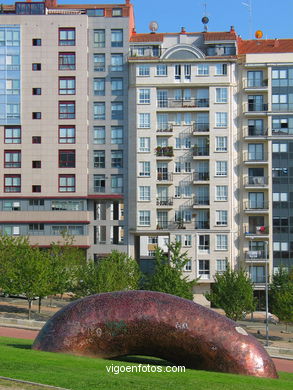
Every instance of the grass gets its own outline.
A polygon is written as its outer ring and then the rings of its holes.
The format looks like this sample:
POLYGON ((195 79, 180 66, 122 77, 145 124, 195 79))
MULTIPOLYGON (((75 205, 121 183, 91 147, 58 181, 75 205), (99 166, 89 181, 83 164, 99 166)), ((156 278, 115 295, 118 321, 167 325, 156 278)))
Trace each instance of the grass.
POLYGON ((31 341, 11 338, 0 337, 0 375, 7 377, 52 385, 74 390, 129 390, 151 390, 155 389, 166 390, 174 389, 179 390, 184 390, 193 388, 199 390, 236 390, 246 390, 250 388, 254 390, 269 390, 273 389, 284 390, 293 390, 293 374, 285 373, 280 373, 280 379, 276 380, 192 370, 180 373, 133 373, 127 372, 116 375, 106 370, 106 366, 118 365, 120 366, 135 365, 142 363, 161 365, 166 365, 166 362, 155 358, 127 357, 125 359, 113 360, 94 359, 69 355, 35 351, 31 350, 31 341))

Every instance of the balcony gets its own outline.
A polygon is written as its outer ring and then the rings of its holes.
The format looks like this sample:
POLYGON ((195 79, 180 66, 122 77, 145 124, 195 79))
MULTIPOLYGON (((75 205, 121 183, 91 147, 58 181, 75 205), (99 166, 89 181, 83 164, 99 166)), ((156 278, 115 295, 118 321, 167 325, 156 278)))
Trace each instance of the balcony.
POLYGON ((171 146, 157 146, 155 150, 156 156, 159 157, 168 157, 170 158, 174 156, 173 147, 171 146))
POLYGON ((204 157, 209 156, 209 146, 200 146, 194 145, 192 149, 193 156, 196 157, 204 157))
POLYGON ((267 90, 268 84, 268 79, 246 79, 244 80, 243 81, 243 88, 251 90, 260 90, 262 91, 267 90))
POLYGON ((194 172, 193 179, 194 182, 205 181, 209 181, 209 172, 194 172))
POLYGON ((157 206, 161 206, 165 207, 168 206, 172 206, 173 204, 173 198, 167 197, 160 197, 156 199, 156 202, 157 206))
POLYGON ((159 230, 173 230, 182 229, 186 229, 185 222, 183 221, 157 221, 157 225, 156 229, 159 230))
POLYGON ((254 126, 249 126, 245 128, 244 133, 244 137, 264 137, 268 135, 268 129, 258 128, 260 127, 254 126))
POLYGON ((245 163, 251 163, 255 164, 262 163, 260 164, 268 163, 268 154, 263 152, 257 152, 253 153, 249 152, 245 152, 244 155, 244 159, 243 159, 245 163))
POLYGON ((245 261, 250 262, 266 262, 266 259, 267 261, 269 257, 268 254, 266 254, 264 250, 248 250, 250 251, 245 251, 245 261))
POLYGON ((261 225, 263 226, 257 226, 254 225, 250 226, 245 226, 244 229, 246 238, 252 237, 254 236, 258 236, 262 238, 265 238, 265 236, 269 237, 269 227, 267 226, 261 225))
MULTIPOLYGON (((159 124, 157 126, 157 133, 167 133, 167 135, 172 135, 173 131, 173 124, 171 122, 167 122, 169 123, 159 124)), ((166 134, 161 134, 164 135, 166 134)))
POLYGON ((157 175, 157 181, 164 182, 171 182, 173 181, 173 177, 172 173, 164 172, 158 172, 157 175))
POLYGON ((269 206, 269 202, 265 201, 247 201, 249 202, 244 202, 244 207, 245 211, 256 212, 256 213, 263 212, 268 212, 269 206))
POLYGON ((173 99, 167 98, 169 99, 165 99, 157 100, 157 107, 160 108, 202 108, 209 107, 209 99, 207 98, 203 98, 199 99, 195 98, 185 99, 173 99))
POLYGON ((198 197, 194 197, 193 202, 193 206, 199 206, 208 205, 210 204, 210 200, 209 197, 199 196, 198 197))
POLYGON ((245 102, 243 108, 243 112, 247 114, 252 114, 257 113, 259 116, 260 114, 264 114, 266 115, 268 111, 268 105, 267 103, 249 102, 245 102))
POLYGON ((244 177, 244 185, 245 187, 260 188, 267 187, 268 185, 268 177, 262 176, 246 176, 248 177, 244 177))
POLYGON ((209 221, 205 220, 207 221, 196 221, 195 224, 195 229, 210 229, 210 225, 209 221))
POLYGON ((209 123, 193 123, 193 132, 196 133, 209 132, 209 123))

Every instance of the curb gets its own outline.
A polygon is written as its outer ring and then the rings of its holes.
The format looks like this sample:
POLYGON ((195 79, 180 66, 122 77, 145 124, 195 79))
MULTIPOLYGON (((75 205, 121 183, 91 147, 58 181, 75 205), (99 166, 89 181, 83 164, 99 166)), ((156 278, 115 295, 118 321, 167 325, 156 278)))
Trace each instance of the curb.
POLYGON ((41 384, 41 383, 27 381, 15 379, 7 377, 0 376, 1 381, 2 380, 6 380, 6 381, 19 383, 42 387, 45 389, 49 389, 64 390, 70 390, 68 389, 67 389, 50 385, 41 384))
POLYGON ((27 320, 10 318, 1 317, 0 320, 0 326, 7 327, 12 327, 25 329, 34 330, 39 330, 45 325, 46 321, 27 320))

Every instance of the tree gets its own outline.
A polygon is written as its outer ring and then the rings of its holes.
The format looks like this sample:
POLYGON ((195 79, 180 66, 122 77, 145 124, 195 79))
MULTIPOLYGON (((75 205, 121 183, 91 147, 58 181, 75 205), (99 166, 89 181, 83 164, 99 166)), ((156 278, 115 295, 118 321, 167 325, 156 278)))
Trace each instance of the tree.
POLYGON ((244 312, 251 312, 255 309, 256 303, 253 294, 253 285, 245 270, 241 268, 233 271, 227 263, 227 268, 225 272, 221 274, 217 273, 215 277, 215 282, 212 287, 212 291, 210 293, 206 293, 205 296, 211 303, 217 307, 222 308, 225 312, 227 317, 235 321, 236 321, 242 318, 244 312))
POLYGON ((100 260, 96 263, 92 261, 82 264, 77 271, 76 284, 74 288, 74 291, 77 297, 87 296, 92 294, 105 292, 125 290, 131 290, 138 289, 141 277, 138 265, 136 261, 124 253, 113 251, 108 256, 100 260))
POLYGON ((293 272, 289 273, 285 268, 281 266, 278 270, 273 276, 272 282, 270 286, 270 299, 269 299, 271 311, 278 317, 280 321, 284 321, 286 324, 286 332, 287 330, 288 322, 293 322, 293 272))
POLYGON ((191 260, 187 257, 187 252, 181 253, 181 244, 178 242, 168 244, 169 256, 165 254, 161 248, 157 247, 155 254, 155 266, 154 273, 148 277, 146 277, 144 288, 153 291, 158 291, 167 293, 191 300, 193 299, 192 287, 197 283, 197 280, 188 281, 188 276, 183 277, 184 266, 191 260))

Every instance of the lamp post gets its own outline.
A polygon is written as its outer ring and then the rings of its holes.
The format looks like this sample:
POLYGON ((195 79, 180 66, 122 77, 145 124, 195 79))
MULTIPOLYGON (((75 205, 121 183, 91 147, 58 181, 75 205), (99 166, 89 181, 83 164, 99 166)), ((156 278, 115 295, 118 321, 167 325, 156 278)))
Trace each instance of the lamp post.
POLYGON ((266 316, 266 346, 269 346, 269 332, 268 319, 269 321, 268 314, 268 243, 269 242, 265 241, 265 298, 266 316))

